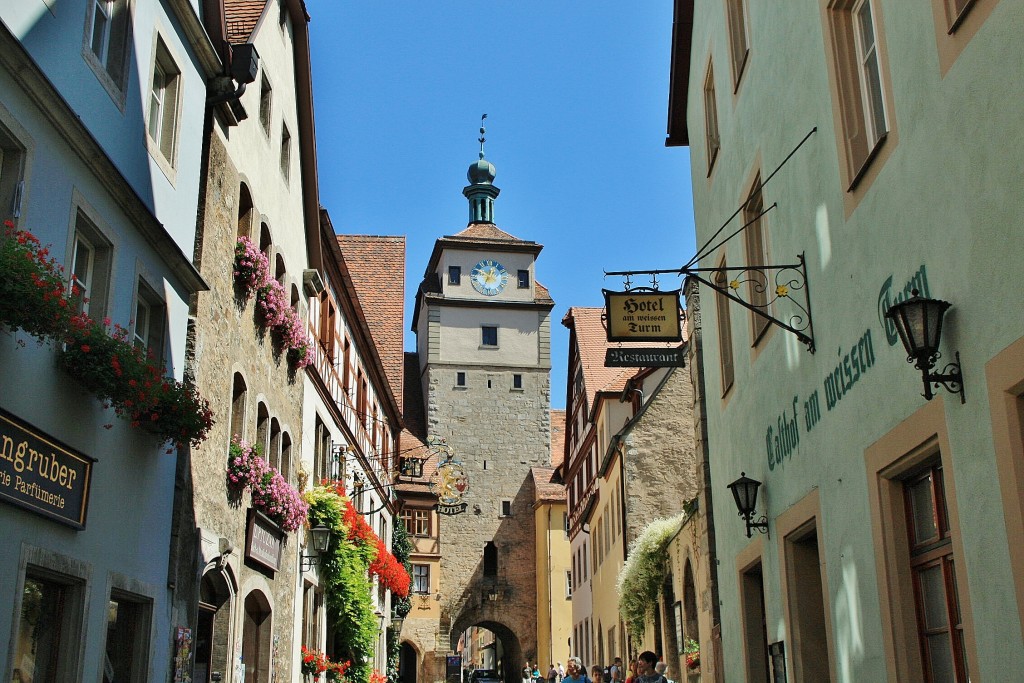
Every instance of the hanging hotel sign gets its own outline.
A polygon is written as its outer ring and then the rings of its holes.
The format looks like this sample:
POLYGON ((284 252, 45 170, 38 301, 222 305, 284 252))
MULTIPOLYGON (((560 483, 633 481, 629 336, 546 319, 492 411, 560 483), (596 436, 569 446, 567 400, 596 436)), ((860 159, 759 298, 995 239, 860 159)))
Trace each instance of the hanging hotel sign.
POLYGON ((272 571, 278 571, 280 567, 285 534, 275 523, 257 510, 250 509, 246 537, 245 557, 262 566, 272 571))
POLYGON ((461 462, 455 458, 453 449, 441 438, 431 436, 428 440, 428 447, 438 452, 439 461, 435 472, 432 476, 430 482, 430 490, 438 499, 437 510, 440 514, 449 515, 460 514, 466 510, 467 504, 461 500, 468 487, 468 477, 461 462))
POLYGON ((607 324, 607 341, 655 341, 678 342, 682 340, 680 297, 680 290, 663 291, 638 288, 621 292, 603 290, 605 298, 605 316, 607 324))
POLYGON ((95 459, 78 452, 47 435, 7 411, 0 409, 0 498, 13 504, 77 529, 84 529, 91 481, 91 469, 95 459))
POLYGON ((685 350, 682 346, 674 348, 611 348, 606 350, 605 367, 648 368, 675 367, 685 367, 685 350))

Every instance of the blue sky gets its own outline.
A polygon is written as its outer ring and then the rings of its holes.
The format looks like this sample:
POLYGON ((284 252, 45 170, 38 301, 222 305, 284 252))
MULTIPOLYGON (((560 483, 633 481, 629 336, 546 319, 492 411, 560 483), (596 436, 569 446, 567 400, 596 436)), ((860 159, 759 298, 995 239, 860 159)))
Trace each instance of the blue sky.
MULTIPOLYGON (((670 0, 611 1, 465 0, 309 0, 321 202, 340 233, 407 236, 406 349, 414 348, 409 323, 415 291, 436 238, 460 232, 468 223, 468 205, 461 193, 469 164, 477 159, 479 115, 488 113, 486 156, 497 168, 495 223, 507 233, 545 245, 537 263, 537 280, 548 287, 557 305, 552 314, 552 407, 564 408, 568 335, 560 321, 570 306, 603 306, 602 288, 621 289, 621 280, 602 276, 605 270, 672 268, 684 264, 695 250, 688 148, 665 148, 672 7, 670 0)), ((662 280, 662 289, 682 284, 662 280)))

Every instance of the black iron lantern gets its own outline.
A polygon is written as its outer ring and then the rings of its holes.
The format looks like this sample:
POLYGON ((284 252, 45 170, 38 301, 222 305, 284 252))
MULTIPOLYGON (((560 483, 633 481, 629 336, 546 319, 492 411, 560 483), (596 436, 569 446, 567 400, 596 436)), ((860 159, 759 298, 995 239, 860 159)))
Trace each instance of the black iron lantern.
POLYGON ((733 495, 739 514, 746 523, 746 534, 749 539, 752 535, 752 529, 756 529, 763 533, 767 533, 768 529, 767 517, 763 516, 755 522, 751 521, 755 513, 758 489, 762 485, 759 481, 746 477, 745 472, 741 472, 741 477, 728 485, 733 495))
POLYGON ((955 353, 955 362, 947 364, 941 373, 931 372, 941 354, 939 350, 944 312, 952 306, 949 302, 919 296, 918 290, 914 289, 910 298, 891 306, 885 314, 886 318, 892 321, 908 355, 907 360, 923 373, 924 397, 929 401, 933 396, 932 387, 942 386, 952 393, 960 395, 961 403, 965 402, 960 365, 959 352, 955 353))
POLYGON ((302 555, 301 562, 302 569, 309 569, 318 564, 319 558, 319 554, 324 553, 327 549, 332 531, 328 526, 321 524, 310 529, 311 544, 314 554, 310 555, 302 555))

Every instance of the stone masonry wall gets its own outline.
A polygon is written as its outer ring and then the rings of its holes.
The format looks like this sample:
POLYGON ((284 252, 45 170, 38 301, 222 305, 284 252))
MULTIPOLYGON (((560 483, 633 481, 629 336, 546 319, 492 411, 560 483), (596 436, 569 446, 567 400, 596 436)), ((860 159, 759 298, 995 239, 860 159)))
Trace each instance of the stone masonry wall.
MULTIPOLYGON (((426 373, 428 434, 443 436, 454 449, 469 476, 469 488, 464 499, 468 506, 466 513, 441 519, 439 526, 443 554, 441 564, 441 629, 450 628, 453 639, 471 625, 481 625, 495 632, 504 641, 506 681, 517 677, 523 662, 536 658, 536 570, 533 556, 534 539, 532 466, 547 465, 550 459, 550 380, 548 370, 514 370, 523 376, 523 390, 512 390, 512 370, 498 367, 463 367, 431 365, 426 373), (498 549, 498 571, 496 579, 483 577, 483 549, 492 540, 498 549), (467 372, 467 387, 455 387, 457 369, 467 372), (512 516, 500 517, 502 499, 512 501, 512 516), (486 596, 491 589, 498 592, 498 600, 488 600, 486 596)), ((440 647, 455 645, 441 641, 440 647)))
POLYGON ((698 495, 697 458, 693 422, 693 388, 688 373, 682 369, 675 369, 669 376, 658 394, 651 399, 646 411, 626 437, 624 462, 627 533, 626 542, 631 542, 642 532, 645 526, 656 519, 673 516, 682 511, 684 503, 698 495))
MULTIPOLYGON (((181 515, 185 520, 194 515, 195 530, 182 529, 183 544, 201 531, 205 538, 225 538, 234 546, 227 559, 241 590, 231 603, 232 641, 228 651, 237 650, 241 642, 243 605, 247 591, 254 589, 269 590, 267 598, 272 608, 273 637, 280 637, 276 647, 277 658, 271 665, 280 680, 291 680, 292 637, 298 542, 296 534, 287 534, 280 571, 272 575, 249 567, 244 561, 247 494, 240 504, 231 504, 225 474, 228 444, 232 435, 230 427, 233 373, 241 373, 248 387, 243 422, 245 439, 255 440, 257 401, 262 401, 292 439, 292 472, 286 473, 292 482, 301 447, 302 378, 289 371, 285 355, 276 353, 270 334, 255 324, 254 298, 241 303, 235 299, 233 265, 237 228, 240 177, 219 135, 211 135, 205 204, 200 217, 201 236, 197 240, 196 262, 211 291, 200 293, 195 304, 190 366, 200 392, 210 401, 216 422, 206 442, 191 452, 192 501, 192 515, 181 515)), ((179 576, 188 577, 189 569, 197 583, 204 562, 201 557, 192 568, 179 567, 179 576)), ((284 229, 303 230, 301 219, 284 229)), ((256 217, 260 213, 260 197, 254 197, 256 217)), ((194 628, 195 605, 179 606, 191 610, 194 628)), ((234 662, 215 662, 217 670, 234 662)), ((240 652, 230 653, 235 661, 240 652)))

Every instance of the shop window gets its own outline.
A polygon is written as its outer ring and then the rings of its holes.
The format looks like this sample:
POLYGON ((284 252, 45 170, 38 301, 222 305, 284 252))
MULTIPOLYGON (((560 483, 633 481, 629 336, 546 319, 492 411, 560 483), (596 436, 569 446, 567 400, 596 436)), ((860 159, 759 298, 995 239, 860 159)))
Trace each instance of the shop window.
POLYGON ((83 617, 84 585, 80 577, 74 577, 29 564, 26 573, 18 612, 17 631, 14 635, 13 668, 12 680, 55 681, 73 680, 77 675, 83 617))
POLYGON ((149 101, 148 135, 153 146, 171 168, 175 167, 175 155, 178 131, 180 90, 182 81, 180 69, 175 63, 162 39, 157 38, 149 101))
POLYGON ((749 55, 749 46, 745 0, 727 0, 727 16, 734 89, 734 91, 738 89, 749 55))
POLYGON ((840 125, 836 133, 841 136, 840 152, 844 163, 844 179, 848 192, 856 192, 870 167, 883 164, 882 151, 884 146, 893 147, 885 141, 891 136, 892 115, 888 95, 891 90, 888 73, 885 67, 885 49, 881 37, 881 17, 877 0, 833 0, 827 10, 828 32, 831 42, 831 75, 840 114, 840 125))
POLYGON ((714 78, 713 66, 709 61, 704 83, 704 99, 705 133, 707 164, 707 172, 709 176, 717 158, 720 148, 720 136, 717 111, 717 105, 714 78))
POLYGON ((152 607, 151 600, 119 591, 112 591, 108 602, 103 683, 144 683, 147 679, 150 622, 152 607))
POLYGON ((111 94, 118 96, 118 102, 122 104, 128 69, 130 54, 131 20, 128 0, 93 0, 89 5, 86 32, 86 59, 108 89, 112 90, 111 94))
POLYGON ((423 564, 412 564, 413 574, 413 592, 417 594, 421 594, 425 595, 430 593, 430 569, 429 565, 423 564))
POLYGON ((155 290, 150 287, 140 277, 138 281, 135 305, 135 314, 132 333, 135 347, 152 357, 158 359, 162 357, 166 315, 164 303, 155 290))
POLYGON ((259 114, 259 121, 265 135, 269 137, 271 129, 271 120, 273 91, 265 72, 263 72, 261 79, 259 114))
MULTIPOLYGON (((755 177, 750 193, 745 201, 742 213, 744 225, 744 242, 748 269, 767 265, 769 261, 766 246, 766 220, 763 214, 764 210, 760 174, 755 177)), ((769 282, 765 272, 756 270, 749 270, 744 274, 748 280, 748 289, 749 303, 767 313, 768 290, 769 282)), ((751 311, 750 315, 753 335, 753 345, 758 345, 769 325, 769 320, 751 311)))
MULTIPOLYGON (((717 292, 715 296, 719 354, 720 358, 721 388, 722 396, 726 395, 733 385, 734 381, 734 366, 732 336, 729 301, 724 295, 717 292)), ((715 273, 715 284, 720 288, 725 289, 729 287, 728 276, 725 271, 726 263, 723 258, 718 267, 723 270, 715 273)))
POLYGON ((101 321, 107 314, 107 302, 109 295, 113 249, 111 243, 104 237, 96 226, 80 209, 76 218, 71 268, 72 279, 79 291, 78 310, 87 314, 94 320, 101 321))
POLYGON ((272 610, 266 597, 259 591, 253 591, 246 596, 244 603, 242 642, 242 660, 245 665, 244 683, 270 683, 270 669, 272 618, 272 610))

